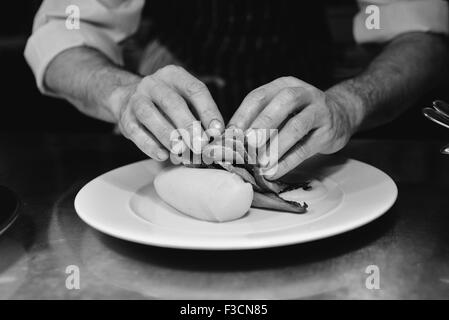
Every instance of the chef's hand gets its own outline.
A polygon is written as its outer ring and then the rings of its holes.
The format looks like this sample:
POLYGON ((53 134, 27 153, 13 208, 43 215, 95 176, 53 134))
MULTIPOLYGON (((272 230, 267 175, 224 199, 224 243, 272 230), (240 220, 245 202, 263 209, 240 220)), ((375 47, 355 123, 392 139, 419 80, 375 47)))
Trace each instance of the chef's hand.
POLYGON ((162 68, 153 74, 145 77, 133 84, 119 87, 113 95, 118 96, 115 100, 119 106, 116 115, 119 127, 124 136, 133 141, 141 150, 154 159, 163 161, 169 157, 169 149, 180 154, 187 146, 197 153, 209 142, 203 128, 208 129, 207 133, 213 136, 221 134, 224 129, 224 121, 207 87, 200 81, 179 66, 170 65, 162 68), (182 129, 190 135, 182 135, 181 145, 174 146, 173 133, 181 131, 175 129, 182 129), (201 121, 200 132, 193 133, 194 122, 198 128, 198 121, 201 121), (192 105, 192 111, 188 108, 192 105))
POLYGON ((248 94, 230 121, 228 127, 234 126, 245 131, 250 142, 254 140, 259 148, 258 161, 266 173, 267 178, 273 180, 281 177, 308 158, 317 153, 329 154, 337 151, 344 147, 355 129, 357 115, 352 114, 355 109, 348 104, 335 91, 324 92, 294 77, 282 77, 256 89, 248 94), (265 152, 260 147, 265 145, 267 136, 256 129, 278 129, 277 135, 272 136, 265 152), (269 148, 278 148, 277 152, 269 148))

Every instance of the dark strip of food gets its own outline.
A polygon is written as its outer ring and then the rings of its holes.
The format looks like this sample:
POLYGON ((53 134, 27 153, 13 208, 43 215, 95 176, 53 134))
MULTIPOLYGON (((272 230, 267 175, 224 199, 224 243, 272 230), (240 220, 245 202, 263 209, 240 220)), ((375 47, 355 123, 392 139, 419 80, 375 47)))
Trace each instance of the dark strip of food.
POLYGON ((297 202, 285 200, 279 196, 280 193, 299 188, 306 188, 309 183, 303 183, 294 185, 279 181, 268 181, 262 174, 259 167, 251 161, 247 152, 240 141, 226 137, 224 138, 219 138, 206 147, 203 157, 207 158, 210 165, 206 164, 196 165, 186 165, 192 167, 223 169, 227 171, 238 175, 246 182, 250 183, 254 189, 253 207, 271 209, 296 213, 305 213, 307 209, 307 203, 301 204, 297 202), (241 160, 242 164, 232 165, 237 160, 241 160))

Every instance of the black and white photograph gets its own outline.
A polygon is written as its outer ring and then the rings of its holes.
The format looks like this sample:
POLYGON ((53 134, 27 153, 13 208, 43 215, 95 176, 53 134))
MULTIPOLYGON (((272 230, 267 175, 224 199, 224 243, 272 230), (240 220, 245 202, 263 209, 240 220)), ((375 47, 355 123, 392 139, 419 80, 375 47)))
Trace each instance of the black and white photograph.
POLYGON ((229 319, 240 317, 264 319, 277 316, 284 303, 300 300, 449 300, 449 1, 443 0, 57 0, 21 0, 3 2, 0 23, 1 120, 0 127, 0 300, 142 300, 166 302, 164 319, 229 319))

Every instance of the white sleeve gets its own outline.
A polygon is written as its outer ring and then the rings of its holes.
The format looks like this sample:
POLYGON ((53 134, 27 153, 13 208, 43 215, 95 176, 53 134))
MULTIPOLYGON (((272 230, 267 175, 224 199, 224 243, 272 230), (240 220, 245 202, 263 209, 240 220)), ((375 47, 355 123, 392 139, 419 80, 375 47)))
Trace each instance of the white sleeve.
POLYGON ((449 9, 448 2, 443 0, 358 0, 360 10, 354 19, 353 30, 355 39, 357 43, 383 42, 388 41, 400 34, 414 31, 439 33, 449 35, 449 9), (379 9, 379 29, 369 28, 366 23, 367 19, 371 14, 366 12, 366 8, 371 5, 376 5, 379 9))
POLYGON ((38 87, 42 92, 47 93, 43 84, 44 75, 47 67, 53 58, 66 49, 79 46, 87 46, 95 48, 100 51, 117 64, 122 64, 122 54, 118 43, 135 32, 140 22, 140 16, 145 0, 44 0, 34 19, 33 31, 26 44, 24 55, 35 76, 38 87), (68 16, 66 8, 72 5, 79 7, 79 29, 67 28, 66 23, 68 16))

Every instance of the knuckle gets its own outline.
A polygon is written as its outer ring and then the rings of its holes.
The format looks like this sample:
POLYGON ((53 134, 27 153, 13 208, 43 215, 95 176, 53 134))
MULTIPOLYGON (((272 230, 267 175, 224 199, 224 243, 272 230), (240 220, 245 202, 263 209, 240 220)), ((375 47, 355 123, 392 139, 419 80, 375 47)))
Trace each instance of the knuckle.
POLYGON ((250 92, 250 93, 247 98, 249 101, 254 102, 259 102, 264 100, 267 95, 267 90, 264 88, 259 88, 250 92))
POLYGON ((153 75, 151 75, 143 78, 140 82, 137 88, 137 91, 143 90, 144 88, 149 86, 153 86, 156 84, 156 80, 153 75))
POLYGON ((293 154, 294 152, 294 157, 290 160, 292 165, 294 165, 299 162, 307 158, 308 152, 308 151, 305 146, 301 145, 294 149, 293 154), (298 160, 299 158, 299 161, 298 160))
POLYGON ((183 119, 178 127, 178 129, 183 129, 187 131, 187 132, 192 131, 192 129, 194 126, 194 120, 183 119))
POLYGON ((293 157, 286 157, 285 159, 278 164, 278 173, 282 175, 283 174, 287 172, 292 168, 294 167, 294 161, 293 157))
POLYGON ((325 93, 322 91, 314 87, 309 87, 304 89, 310 93, 314 100, 322 101, 324 102, 326 98, 325 93))
POLYGON ((124 127, 124 130, 128 138, 133 138, 137 135, 138 129, 138 127, 136 123, 132 122, 127 122, 129 123, 125 123, 123 127, 124 127))
POLYGON ((144 103, 144 102, 140 100, 141 101, 137 101, 134 106, 134 112, 136 117, 140 120, 145 120, 150 117, 150 113, 151 113, 149 106, 144 103))
POLYGON ((292 124, 292 129, 296 137, 302 137, 306 132, 307 134, 308 126, 307 122, 301 120, 301 118, 296 118, 298 119, 293 120, 291 126, 292 124))
POLYGON ((176 65, 170 64, 171 65, 167 65, 159 69, 156 73, 157 74, 163 75, 167 74, 171 74, 179 72, 185 70, 181 67, 176 65))
POLYGON ((275 118, 272 114, 265 112, 264 112, 259 115, 259 119, 260 127, 263 128, 270 128, 270 125, 274 123, 275 122, 275 118))
POLYGON ((179 108, 184 106, 184 100, 176 93, 172 91, 170 91, 162 95, 160 100, 161 102, 162 107, 167 108, 179 108))
POLYGON ((197 81, 193 81, 187 84, 186 87, 186 94, 190 97, 195 96, 201 94, 203 94, 208 91, 208 90, 205 84, 202 82, 198 80, 197 81))
POLYGON ((283 89, 282 89, 279 95, 279 100, 280 98, 281 102, 289 102, 293 100, 296 100, 297 98, 300 94, 302 90, 300 88, 294 87, 287 87, 283 89))
POLYGON ((169 127, 164 125, 160 127, 158 131, 159 131, 159 137, 165 141, 169 141, 170 137, 173 133, 172 134, 173 130, 169 127))
POLYGON ((287 85, 289 85, 298 84, 299 82, 300 81, 296 78, 292 76, 286 76, 279 78, 280 81, 287 85))

